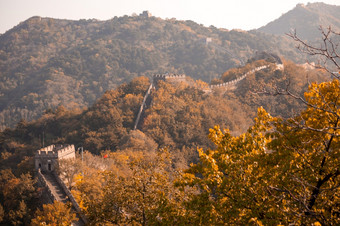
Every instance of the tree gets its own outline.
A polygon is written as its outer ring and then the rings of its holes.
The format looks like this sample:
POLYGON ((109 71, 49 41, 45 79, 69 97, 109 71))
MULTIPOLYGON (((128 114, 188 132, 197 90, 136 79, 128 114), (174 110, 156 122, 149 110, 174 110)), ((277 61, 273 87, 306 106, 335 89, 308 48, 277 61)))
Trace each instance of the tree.
POLYGON ((303 102, 307 107, 299 116, 276 124, 277 131, 273 134, 274 141, 269 146, 274 150, 281 149, 285 151, 273 151, 278 154, 277 158, 284 157, 295 156, 291 159, 290 170, 294 172, 287 177, 291 182, 292 186, 288 187, 278 186, 272 188, 273 193, 278 199, 288 193, 291 198, 289 205, 291 208, 293 203, 296 211, 294 216, 307 222, 311 219, 320 222, 325 225, 339 224, 340 214, 339 208, 340 180, 339 178, 340 174, 339 162, 340 154, 339 150, 340 120, 340 55, 339 51, 340 33, 335 31, 330 26, 326 29, 320 27, 322 38, 319 46, 312 45, 302 40, 294 32, 288 35, 299 43, 298 49, 307 54, 316 57, 318 61, 316 67, 329 72, 333 78, 333 81, 319 84, 311 84, 309 88, 309 92, 305 93, 305 98, 300 97, 293 94, 287 89, 283 91, 278 89, 277 94, 281 94, 288 95, 303 102))
POLYGON ((146 150, 151 151, 156 151, 157 149, 157 145, 155 141, 151 138, 147 136, 142 132, 139 130, 131 130, 128 135, 125 136, 121 138, 120 146, 120 150, 124 150, 137 151, 142 151, 146 150))
POLYGON ((312 56, 316 57, 317 61, 316 68, 319 68, 325 70, 331 74, 335 79, 340 79, 340 53, 339 46, 340 32, 335 31, 330 27, 324 29, 321 25, 319 29, 321 33, 321 40, 319 46, 313 45, 303 40, 297 36, 296 32, 290 33, 287 35, 289 36, 298 43, 297 48, 302 52, 312 56))
POLYGON ((62 159, 58 161, 58 170, 60 177, 64 180, 66 180, 66 183, 69 189, 73 188, 72 187, 73 180, 75 175, 79 173, 81 171, 82 163, 80 159, 78 158, 74 158, 70 159, 62 159))
POLYGON ((23 200, 21 200, 18 207, 16 209, 12 209, 9 211, 8 216, 12 225, 20 225, 24 223, 25 221, 24 217, 25 218, 27 218, 28 213, 28 209, 27 206, 23 200))
POLYGON ((237 137, 231 136, 228 131, 222 132, 217 128, 210 131, 210 139, 217 145, 216 149, 207 151, 199 150, 200 162, 189 169, 178 184, 182 186, 194 186, 200 190, 199 194, 195 194, 187 204, 190 215, 194 224, 216 224, 236 222, 240 224, 246 224, 253 220, 266 224, 287 224, 291 223, 304 224, 311 224, 318 222, 324 225, 334 225, 339 224, 340 171, 339 167, 340 151, 340 130, 339 125, 340 89, 338 80, 311 86, 310 92, 306 93, 307 102, 311 105, 297 117, 286 120, 279 118, 273 118, 261 108, 255 124, 248 132, 237 137))
MULTIPOLYGON (((236 137, 231 136, 227 130, 223 132, 217 127, 211 130, 209 136, 216 146, 213 150, 199 150, 200 162, 190 167, 177 184, 182 187, 189 186, 199 188, 199 193, 193 194, 186 205, 188 215, 194 224, 247 224, 254 222, 260 225, 264 224, 333 225, 340 225, 340 97, 340 86, 339 77, 335 75, 333 81, 310 85, 309 90, 303 98, 295 95, 287 89, 283 90, 277 89, 275 94, 288 95, 303 102, 306 108, 296 116, 287 119, 271 117, 267 112, 260 108, 254 125, 246 133, 236 137)), ((323 67, 327 70, 327 61, 332 62, 339 71, 337 44, 328 35, 340 35, 330 29, 323 33, 324 46, 317 48, 300 41, 304 46, 303 50, 325 58, 323 67)))
POLYGON ((0 224, 4 219, 4 217, 5 213, 3 208, 1 204, 0 205, 0 224))
POLYGON ((36 203, 38 196, 36 188, 34 186, 35 182, 29 174, 23 174, 19 177, 15 177, 12 173, 10 169, 0 171, 0 200, 3 207, 4 217, 3 221, 8 224, 9 223, 16 225, 17 224, 22 224, 28 222, 33 209, 36 208, 36 203))
POLYGON ((76 214, 71 211, 71 207, 61 202, 56 201, 52 204, 44 204, 42 210, 38 209, 36 212, 35 217, 32 221, 31 224, 36 226, 45 225, 55 226, 60 225, 71 225, 71 223, 77 220, 76 214))
POLYGON ((335 79, 331 82, 325 82, 318 85, 313 83, 309 88, 309 92, 305 93, 307 108, 296 117, 286 120, 279 119, 275 121, 275 132, 271 133, 272 140, 268 146, 272 151, 271 156, 275 166, 272 170, 273 180, 276 176, 277 181, 269 186, 269 192, 277 200, 281 200, 280 205, 283 211, 295 222, 310 223, 317 221, 324 225, 340 224, 340 213, 339 209, 340 193, 340 114, 340 84, 339 80, 335 79))
POLYGON ((126 150, 122 152, 109 153, 109 157, 106 161, 112 161, 112 167, 110 170, 100 171, 92 178, 87 174, 77 182, 77 190, 81 193, 76 195, 79 200, 91 224, 125 224, 142 225, 179 223, 183 212, 180 202, 183 197, 178 189, 174 188, 172 184, 171 164, 168 153, 165 150, 158 153, 149 153, 138 151, 130 151, 126 150))
POLYGON ((266 185, 269 180, 268 176, 264 174, 262 167, 265 163, 266 147, 268 140, 264 135, 265 131, 269 130, 270 126, 268 122, 271 118, 263 109, 259 109, 255 125, 245 133, 237 137, 233 137, 228 130, 221 131, 218 126, 210 130, 209 139, 216 145, 216 149, 209 149, 205 151, 199 148, 199 163, 193 165, 184 173, 182 178, 176 182, 177 186, 184 188, 187 186, 197 188, 199 192, 192 194, 189 200, 185 204, 187 211, 186 218, 190 224, 212 225, 225 224, 237 224, 244 225, 254 221, 261 221, 266 224, 277 224, 280 213, 274 213, 266 199, 266 185))

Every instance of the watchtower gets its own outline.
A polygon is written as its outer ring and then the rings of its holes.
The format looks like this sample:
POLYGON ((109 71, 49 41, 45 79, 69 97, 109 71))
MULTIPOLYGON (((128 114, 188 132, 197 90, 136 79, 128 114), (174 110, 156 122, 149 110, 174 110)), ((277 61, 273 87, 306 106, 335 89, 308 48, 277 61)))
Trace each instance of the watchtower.
POLYGON ((58 160, 65 159, 75 158, 75 149, 74 145, 70 145, 64 144, 66 145, 51 145, 41 149, 37 150, 34 160, 35 160, 35 169, 38 170, 40 169, 41 171, 50 172, 54 171, 58 163, 58 160))
POLYGON ((162 80, 163 81, 179 81, 177 82, 185 81, 186 77, 186 75, 184 74, 177 74, 167 73, 165 74, 157 74, 153 76, 153 82, 154 82, 156 86, 158 82, 158 81, 162 80))
POLYGON ((140 16, 145 18, 149 18, 153 15, 148 11, 143 11, 140 15, 140 16))

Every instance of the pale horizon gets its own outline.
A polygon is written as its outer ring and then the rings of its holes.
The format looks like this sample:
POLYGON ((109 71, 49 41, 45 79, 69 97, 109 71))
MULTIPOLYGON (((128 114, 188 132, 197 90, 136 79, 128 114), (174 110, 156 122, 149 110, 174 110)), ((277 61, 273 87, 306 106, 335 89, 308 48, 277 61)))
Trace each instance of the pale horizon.
POLYGON ((340 5, 340 0, 307 1, 295 0, 278 1, 270 0, 241 0, 237 1, 217 0, 206 1, 198 0, 123 0, 98 0, 94 1, 88 0, 52 0, 48 1, 44 0, 0 0, 0 33, 4 33, 15 26, 33 16, 48 17, 58 19, 67 19, 71 20, 88 19, 108 20, 116 16, 132 15, 134 13, 139 14, 145 11, 149 11, 152 15, 163 19, 170 18, 175 18, 178 20, 191 20, 197 23, 206 26, 214 26, 220 28, 249 30, 261 27, 278 18, 283 14, 293 9, 296 5, 300 3, 304 4, 318 2, 322 2, 332 5, 340 5))

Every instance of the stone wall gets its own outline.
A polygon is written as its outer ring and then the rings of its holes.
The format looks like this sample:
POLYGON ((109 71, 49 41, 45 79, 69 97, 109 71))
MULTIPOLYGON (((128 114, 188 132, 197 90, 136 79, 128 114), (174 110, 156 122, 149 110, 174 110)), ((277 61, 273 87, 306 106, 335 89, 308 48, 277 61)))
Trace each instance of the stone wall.
POLYGON ((81 209, 79 205, 70 191, 65 184, 55 172, 53 172, 53 174, 55 177, 58 183, 62 188, 68 197, 72 204, 74 208, 86 225, 87 222, 87 220, 86 218, 82 213, 81 209))
POLYGON ((135 122, 134 129, 135 130, 137 129, 143 112, 146 107, 146 103, 150 95, 151 91, 151 90, 153 87, 153 83, 151 83, 145 95, 141 106, 139 111, 135 122))
POLYGON ((231 81, 220 84, 215 85, 211 85, 210 88, 211 89, 222 87, 226 87, 227 88, 233 86, 234 86, 239 82, 244 79, 250 74, 255 72, 269 67, 269 65, 263 65, 265 66, 261 66, 254 69, 250 71, 249 71, 243 75, 236 79, 232 80, 231 81))
POLYGON ((157 74, 153 76, 153 81, 155 82, 159 80, 164 80, 164 81, 168 79, 185 79, 186 75, 185 77, 185 74, 173 74, 168 73, 164 74, 157 74))
POLYGON ((152 88, 157 88, 157 84, 160 80, 163 81, 176 81, 181 82, 179 81, 184 81, 186 77, 184 74, 172 74, 166 73, 168 74, 158 74, 154 75, 151 83, 145 95, 139 111, 137 115, 134 127, 134 130, 138 129, 139 124, 145 110, 148 106, 147 105, 148 101, 150 104, 151 100, 151 96, 150 96, 152 88))
POLYGON ((64 146, 59 149, 55 149, 57 150, 57 153, 58 159, 62 159, 75 158, 75 149, 74 145, 66 145, 68 146, 64 146))
MULTIPOLYGON (((46 180, 44 175, 42 174, 40 169, 36 170, 36 174, 38 181, 39 185, 45 189, 45 191, 43 194, 43 202, 48 203, 52 203, 56 200, 58 200, 58 195, 54 193, 52 189, 49 186, 46 180)), ((65 184, 55 172, 52 173, 58 184, 59 188, 60 190, 60 188, 64 191, 68 198, 71 202, 73 207, 77 214, 81 219, 84 223, 86 225, 88 221, 87 222, 87 218, 83 215, 80 207, 72 194, 65 184)))
POLYGON ((45 178, 42 174, 40 169, 36 171, 36 176, 38 180, 38 184, 42 187, 44 187, 45 191, 43 194, 46 200, 44 201, 48 203, 52 203, 56 200, 57 200, 55 193, 54 195, 50 188, 47 184, 47 182, 45 178))

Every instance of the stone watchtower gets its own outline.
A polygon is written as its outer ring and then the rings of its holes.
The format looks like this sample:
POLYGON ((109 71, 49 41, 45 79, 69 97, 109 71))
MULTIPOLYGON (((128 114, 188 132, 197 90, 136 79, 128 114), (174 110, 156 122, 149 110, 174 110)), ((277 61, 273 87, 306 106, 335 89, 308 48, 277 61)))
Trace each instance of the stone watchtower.
POLYGON ((40 170, 44 172, 50 172, 54 171, 57 166, 58 162, 58 160, 62 159, 66 159, 75 158, 75 149, 74 145, 51 145, 49 146, 41 149, 36 152, 34 160, 35 160, 35 169, 37 170, 41 169, 40 170))

